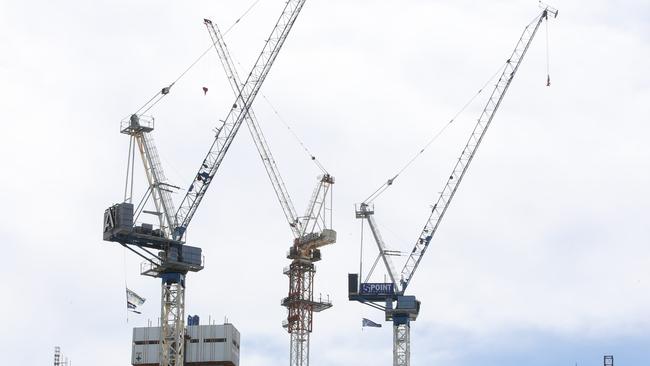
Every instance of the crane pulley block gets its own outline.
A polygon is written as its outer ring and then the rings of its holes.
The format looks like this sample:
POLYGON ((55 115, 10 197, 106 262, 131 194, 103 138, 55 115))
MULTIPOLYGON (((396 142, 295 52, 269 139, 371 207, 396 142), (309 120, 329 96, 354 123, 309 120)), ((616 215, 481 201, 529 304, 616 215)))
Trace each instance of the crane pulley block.
POLYGON ((146 133, 150 132, 154 130, 155 122, 154 118, 150 116, 133 114, 131 116, 122 120, 120 124, 120 132, 131 136, 142 133, 146 133))
POLYGON ((359 219, 366 218, 374 214, 374 205, 372 204, 363 203, 355 205, 355 217, 359 219))

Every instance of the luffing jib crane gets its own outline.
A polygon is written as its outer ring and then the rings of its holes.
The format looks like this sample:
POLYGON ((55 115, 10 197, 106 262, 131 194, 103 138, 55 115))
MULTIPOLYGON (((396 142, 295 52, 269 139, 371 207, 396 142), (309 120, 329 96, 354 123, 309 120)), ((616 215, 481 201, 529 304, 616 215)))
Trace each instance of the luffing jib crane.
MULTIPOLYGON (((291 336, 290 345, 290 366, 309 366, 310 334, 312 330, 313 311, 321 311, 331 307, 330 301, 317 300, 313 299, 313 278, 316 270, 313 263, 321 259, 320 247, 336 242, 336 232, 331 229, 331 187, 335 179, 327 173, 320 177, 305 214, 301 217, 297 214, 290 196, 253 110, 249 109, 245 120, 294 237, 294 242, 287 257, 293 261, 285 272, 290 278, 289 295, 281 303, 288 308, 288 316, 285 325, 291 336)), ((218 28, 212 21, 205 19, 205 24, 209 32, 233 91, 236 95, 240 93, 242 84, 225 42, 218 28)))
MULTIPOLYGON (((203 260, 200 248, 185 245, 184 236, 193 216, 206 193, 208 188, 272 66, 304 4, 304 0, 288 0, 283 10, 255 64, 241 88, 223 124, 218 127, 214 141, 193 180, 178 210, 174 211, 170 194, 173 187, 166 183, 154 144, 149 134, 154 128, 153 118, 137 113, 122 121, 121 132, 131 136, 126 192, 131 191, 131 195, 125 194, 124 202, 112 206, 104 212, 103 238, 107 241, 116 242, 146 259, 141 274, 162 279, 161 300, 161 366, 182 366, 184 361, 185 325, 185 278, 188 272, 200 271, 203 267, 203 260), (138 206, 134 207, 132 197, 135 143, 138 144, 149 183, 147 193, 138 206), (147 223, 137 224, 140 213, 148 213, 157 216, 159 228, 147 223), (154 197, 155 211, 144 211, 144 206, 150 195, 154 197)), ((170 91, 168 86, 158 94, 166 95, 170 91)))
MULTIPOLYGON (((382 259, 391 281, 387 283, 368 283, 371 272, 365 281, 359 276, 363 274, 349 274, 349 300, 360 302, 384 311, 386 321, 393 321, 393 366, 410 366, 410 322, 416 320, 420 310, 420 303, 415 296, 406 294, 405 292, 413 277, 455 194, 507 91, 531 43, 541 24, 550 15, 557 17, 558 11, 545 5, 542 11, 524 30, 511 56, 506 62, 504 69, 488 101, 451 173, 448 178, 446 184, 437 201, 433 206, 431 213, 416 241, 401 272, 397 273, 390 257, 395 254, 387 248, 374 219, 374 206, 369 200, 356 206, 356 217, 367 222, 379 250, 378 260, 382 259)), ((390 180, 387 185, 393 184, 390 180)))

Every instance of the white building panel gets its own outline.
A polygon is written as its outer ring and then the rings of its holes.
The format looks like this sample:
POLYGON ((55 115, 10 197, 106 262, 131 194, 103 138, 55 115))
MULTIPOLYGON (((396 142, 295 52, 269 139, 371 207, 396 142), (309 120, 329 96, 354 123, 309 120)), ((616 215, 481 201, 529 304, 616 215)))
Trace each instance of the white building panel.
POLYGON ((143 366, 159 365, 160 361, 160 327, 148 327, 144 328, 133 328, 133 340, 132 365, 143 366))
MULTIPOLYGON (((231 323, 223 325, 203 325, 187 326, 186 331, 185 356, 185 365, 190 366, 194 365, 201 366, 239 366, 240 333, 231 323)), ((144 328, 134 328, 133 333, 132 366, 158 366, 160 361, 160 327, 146 327, 144 328)))
POLYGON ((236 328, 231 324, 223 325, 207 325, 191 326, 187 327, 187 333, 188 339, 186 343, 186 364, 199 363, 203 364, 226 365, 238 366, 239 362, 239 349, 240 335, 236 328))

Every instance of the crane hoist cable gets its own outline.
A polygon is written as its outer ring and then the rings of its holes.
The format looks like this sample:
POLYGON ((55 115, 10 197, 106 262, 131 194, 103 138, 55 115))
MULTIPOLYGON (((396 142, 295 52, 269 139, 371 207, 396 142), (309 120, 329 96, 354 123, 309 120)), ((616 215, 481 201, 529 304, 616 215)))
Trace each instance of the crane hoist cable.
POLYGON ((490 78, 463 106, 442 128, 435 133, 432 137, 408 162, 394 175, 381 185, 370 195, 362 202, 365 204, 369 204, 386 191, 389 187, 393 185, 394 181, 416 161, 456 120, 474 101, 495 78, 502 73, 504 68, 507 66, 507 62, 498 68, 498 69, 490 78))
POLYGON ((248 15, 248 13, 261 1, 259 0, 255 0, 244 13, 223 33, 223 36, 227 35, 244 17, 248 15))
POLYGON ((315 155, 311 151, 293 129, 289 123, 283 118, 274 106, 270 101, 264 94, 260 93, 262 97, 267 103, 270 107, 275 115, 280 120, 295 139, 299 144, 310 159, 324 174, 329 174, 325 167, 321 163, 315 155))
MULTIPOLYGON (((298 143, 311 161, 320 169, 323 174, 330 174, 327 170, 318 159, 311 151, 304 142, 298 135, 287 121, 286 121, 267 97, 266 95, 260 92, 261 97, 265 100, 275 115, 280 121, 287 129, 298 143)), ((231 55, 231 59, 242 69, 243 67, 240 62, 231 55)))
POLYGON ((550 62, 549 41, 549 22, 546 22, 545 26, 546 28, 546 61, 547 81, 546 86, 549 87, 551 86, 550 71, 550 62))
MULTIPOLYGON (((208 48, 204 51, 171 83, 157 92, 133 114, 139 115, 146 113, 156 105, 170 92, 171 88, 191 70, 213 47, 212 43, 208 48)), ((260 1, 261 0, 255 0, 222 35, 225 36, 245 17, 247 16, 260 1)), ((124 117, 128 119, 128 116, 124 117)))
MULTIPOLYGON (((551 86, 550 71, 550 66, 549 33, 549 22, 546 22, 545 26, 546 40, 546 71, 547 73, 546 86, 549 87, 551 86)), ((547 8, 550 6, 540 0, 538 2, 538 6, 542 9, 547 8)))

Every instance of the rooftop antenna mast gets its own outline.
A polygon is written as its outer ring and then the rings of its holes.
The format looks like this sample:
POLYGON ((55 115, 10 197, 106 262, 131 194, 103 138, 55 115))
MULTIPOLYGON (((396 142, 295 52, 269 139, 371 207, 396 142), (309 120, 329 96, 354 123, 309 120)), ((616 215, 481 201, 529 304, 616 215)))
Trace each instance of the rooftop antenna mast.
POLYGON ((54 357, 54 366, 61 366, 61 350, 59 346, 55 346, 54 357))

